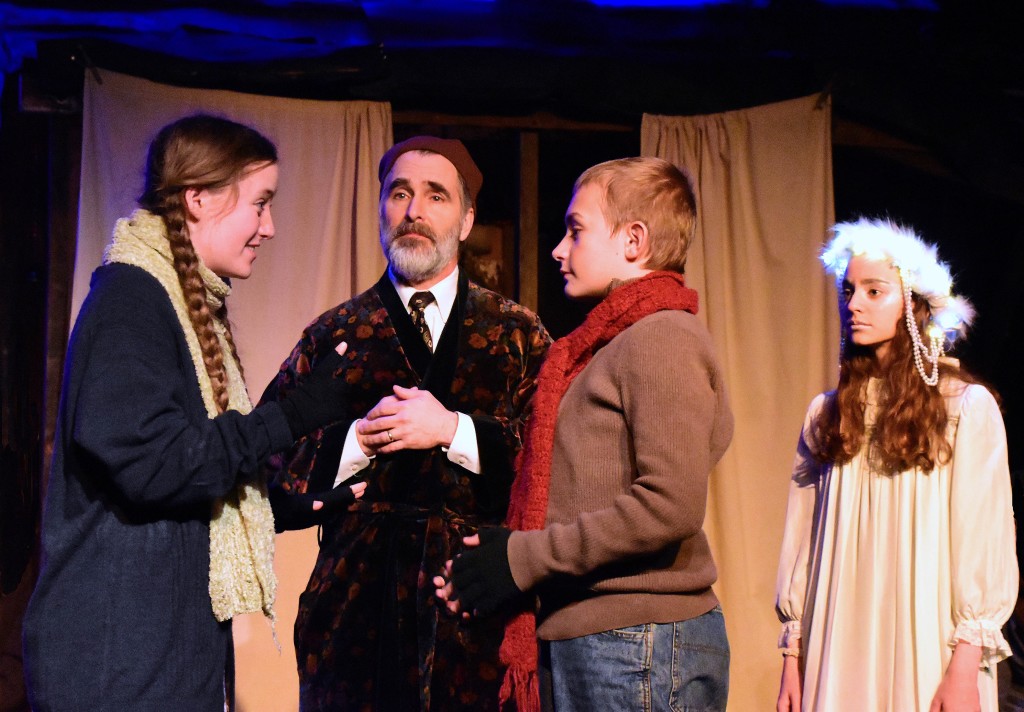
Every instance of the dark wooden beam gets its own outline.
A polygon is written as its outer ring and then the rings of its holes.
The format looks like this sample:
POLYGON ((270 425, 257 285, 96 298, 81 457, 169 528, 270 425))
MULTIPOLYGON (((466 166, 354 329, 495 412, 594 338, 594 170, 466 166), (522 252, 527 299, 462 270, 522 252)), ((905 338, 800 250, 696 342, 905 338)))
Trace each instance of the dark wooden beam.
POLYGON ((525 131, 559 130, 574 131, 595 131, 626 132, 635 131, 637 127, 625 124, 578 121, 562 118, 546 112, 540 112, 524 116, 500 116, 447 114, 425 111, 402 110, 393 112, 392 117, 393 125, 435 125, 468 126, 499 129, 509 129, 525 131))
POLYGON ((520 196, 518 242, 519 247, 518 282, 518 301, 529 309, 537 311, 538 305, 538 256, 539 234, 539 135, 534 131, 522 131, 519 136, 520 178, 519 192, 520 196))

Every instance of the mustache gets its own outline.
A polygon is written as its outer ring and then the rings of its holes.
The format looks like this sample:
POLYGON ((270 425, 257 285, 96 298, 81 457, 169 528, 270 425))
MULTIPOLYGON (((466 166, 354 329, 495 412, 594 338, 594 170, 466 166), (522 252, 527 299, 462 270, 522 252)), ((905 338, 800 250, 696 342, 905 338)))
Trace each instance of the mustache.
POLYGON ((413 233, 426 237, 433 242, 437 243, 437 236, 426 224, 419 222, 413 222, 409 223, 404 223, 395 228, 392 234, 392 239, 396 239, 408 234, 413 233))

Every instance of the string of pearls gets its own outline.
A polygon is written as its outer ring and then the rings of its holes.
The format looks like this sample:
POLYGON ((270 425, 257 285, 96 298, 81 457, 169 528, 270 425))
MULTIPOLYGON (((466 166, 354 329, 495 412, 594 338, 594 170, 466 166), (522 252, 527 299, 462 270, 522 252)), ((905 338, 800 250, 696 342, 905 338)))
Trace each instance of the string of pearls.
POLYGON ((943 334, 941 328, 934 324, 930 324, 928 331, 930 345, 926 347, 922 339, 917 325, 913 317, 913 309, 912 294, 909 276, 904 268, 899 269, 903 290, 905 309, 905 319, 907 328, 912 340, 915 366, 926 385, 931 386, 936 386, 939 379, 938 359, 943 353, 943 334), (927 375, 924 364, 926 360, 931 366, 931 374, 927 375))

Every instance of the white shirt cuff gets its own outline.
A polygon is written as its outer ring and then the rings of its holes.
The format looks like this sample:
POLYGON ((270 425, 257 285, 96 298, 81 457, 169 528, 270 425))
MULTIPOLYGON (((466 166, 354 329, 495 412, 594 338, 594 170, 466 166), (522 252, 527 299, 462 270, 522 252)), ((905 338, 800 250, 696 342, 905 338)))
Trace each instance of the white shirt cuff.
POLYGON ((356 426, 360 420, 356 420, 351 424, 347 434, 340 461, 337 475, 333 486, 336 487, 346 480, 354 476, 359 472, 369 466, 371 457, 366 456, 358 442, 356 431, 356 426))
POLYGON ((458 419, 458 425, 450 446, 441 450, 446 452, 450 461, 476 474, 480 474, 482 469, 480 463, 479 449, 474 424, 472 418, 462 412, 456 412, 458 419))

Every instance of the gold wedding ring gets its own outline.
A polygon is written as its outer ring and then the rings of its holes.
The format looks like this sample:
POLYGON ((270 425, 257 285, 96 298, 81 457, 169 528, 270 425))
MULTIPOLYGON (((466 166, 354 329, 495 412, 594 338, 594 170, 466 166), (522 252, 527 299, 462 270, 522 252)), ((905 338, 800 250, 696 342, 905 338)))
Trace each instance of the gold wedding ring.
POLYGON ((393 437, 389 428, 386 432, 388 439, 389 442, 393 442, 393 437))

